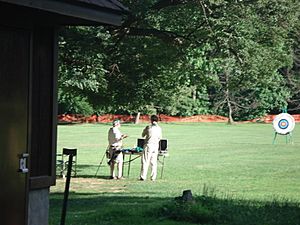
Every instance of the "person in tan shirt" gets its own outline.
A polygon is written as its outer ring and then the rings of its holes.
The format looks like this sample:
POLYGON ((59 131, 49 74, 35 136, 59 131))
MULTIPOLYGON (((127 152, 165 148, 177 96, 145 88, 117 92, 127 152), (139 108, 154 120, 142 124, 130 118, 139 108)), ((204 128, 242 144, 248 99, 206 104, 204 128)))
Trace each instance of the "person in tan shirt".
POLYGON ((110 168, 110 178, 113 179, 122 179, 123 156, 122 151, 121 153, 122 144, 122 140, 128 136, 123 134, 122 134, 120 130, 119 129, 121 125, 120 120, 114 120, 113 123, 113 127, 110 128, 108 132, 109 152, 110 158, 109 162, 110 168), (117 164, 118 174, 116 177, 115 173, 115 164, 117 164))
POLYGON ((142 137, 144 137, 145 138, 143 154, 141 158, 141 167, 140 180, 146 180, 148 170, 150 164, 151 166, 151 180, 155 182, 157 175, 157 162, 159 146, 159 142, 162 137, 162 130, 160 126, 158 124, 158 118, 156 115, 152 115, 150 119, 151 120, 151 124, 145 127, 142 133, 142 137))

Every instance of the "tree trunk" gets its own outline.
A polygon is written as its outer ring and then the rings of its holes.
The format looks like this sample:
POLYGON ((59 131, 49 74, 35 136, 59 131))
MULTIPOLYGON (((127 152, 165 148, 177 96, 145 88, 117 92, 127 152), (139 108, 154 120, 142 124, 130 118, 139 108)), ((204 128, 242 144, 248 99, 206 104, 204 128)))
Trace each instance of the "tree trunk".
POLYGON ((136 116, 135 121, 134 123, 137 124, 139 123, 140 116, 140 112, 138 112, 136 116))
POLYGON ((225 71, 226 88, 225 95, 226 100, 228 109, 228 124, 233 124, 234 122, 234 121, 232 117, 232 110, 233 112, 232 108, 229 94, 230 93, 229 88, 229 78, 228 71, 225 71))
POLYGON ((232 117, 232 109, 231 104, 229 98, 227 98, 228 113, 228 124, 233 124, 234 122, 233 118, 232 117))
POLYGON ((192 98, 195 102, 197 98, 197 88, 195 85, 192 89, 192 98))

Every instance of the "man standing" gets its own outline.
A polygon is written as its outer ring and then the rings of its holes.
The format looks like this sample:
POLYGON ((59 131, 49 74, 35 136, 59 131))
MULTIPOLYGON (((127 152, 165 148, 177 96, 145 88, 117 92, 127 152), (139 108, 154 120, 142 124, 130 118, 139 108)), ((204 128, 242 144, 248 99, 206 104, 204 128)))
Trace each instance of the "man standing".
POLYGON ((109 162, 110 166, 110 169, 111 179, 122 179, 122 173, 123 159, 123 155, 121 151, 122 145, 122 140, 128 136, 123 134, 122 134, 119 129, 121 125, 120 120, 114 120, 113 123, 113 127, 110 128, 108 132, 109 152, 110 158, 109 162), (115 165, 117 162, 118 176, 115 175, 115 165))
POLYGON ((147 176, 147 172, 150 164, 152 169, 151 174, 151 181, 155 181, 157 174, 157 160, 158 156, 159 142, 162 137, 162 131, 159 125, 158 124, 158 118, 156 115, 152 115, 150 119, 151 119, 151 124, 145 127, 145 128, 142 133, 142 137, 144 137, 145 138, 144 147, 143 153, 141 161, 141 169, 140 180, 146 180, 147 176))

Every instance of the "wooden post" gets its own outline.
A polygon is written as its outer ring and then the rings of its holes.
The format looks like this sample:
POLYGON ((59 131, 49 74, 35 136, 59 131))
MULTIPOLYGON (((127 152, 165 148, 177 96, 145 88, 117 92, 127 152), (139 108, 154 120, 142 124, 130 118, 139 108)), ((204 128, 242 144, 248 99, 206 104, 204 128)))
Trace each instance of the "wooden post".
POLYGON ((68 199, 70 183, 71 178, 72 164, 73 159, 73 155, 72 152, 69 156, 68 165, 67 175, 65 188, 63 204, 61 219, 61 221, 60 225, 65 225, 65 221, 67 208, 68 199))

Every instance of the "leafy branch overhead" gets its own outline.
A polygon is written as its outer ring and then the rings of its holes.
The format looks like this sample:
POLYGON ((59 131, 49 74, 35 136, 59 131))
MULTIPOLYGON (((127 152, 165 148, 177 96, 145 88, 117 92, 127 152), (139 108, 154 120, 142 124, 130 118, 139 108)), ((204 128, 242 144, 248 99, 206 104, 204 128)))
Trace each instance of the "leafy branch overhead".
MULTIPOLYGON (((148 0, 148 5, 143 2, 132 3, 134 8, 141 10, 139 11, 132 11, 125 19, 123 24, 120 28, 114 29, 113 33, 121 39, 126 35, 133 36, 156 37, 164 41, 168 42, 172 42, 175 44, 182 44, 182 42, 189 39, 190 34, 182 34, 176 30, 171 30, 167 27, 164 28, 159 26, 158 21, 164 17, 159 14, 166 14, 169 8, 177 6, 185 7, 191 5, 194 1, 195 3, 198 1, 168 0, 163 0, 155 2, 148 0)), ((126 3, 126 1, 123 2, 126 3)))
POLYGON ((93 27, 67 28, 61 36, 60 96, 64 103, 63 111, 73 110, 77 101, 68 101, 73 96, 81 96, 83 104, 76 111, 81 111, 84 105, 89 105, 89 112, 94 111, 101 113, 144 113, 155 112, 176 115, 190 115, 202 113, 211 113, 225 115, 232 121, 236 119, 250 119, 288 106, 297 110, 299 103, 299 86, 298 43, 300 3, 295 0, 149 0, 142 1, 125 0, 120 1, 130 9, 130 13, 124 17, 124 21, 122 27, 93 27), (88 41, 82 34, 89 33, 88 41), (68 102, 72 102, 72 107, 68 107, 68 102))

